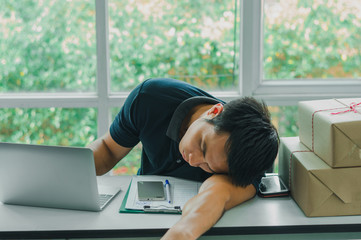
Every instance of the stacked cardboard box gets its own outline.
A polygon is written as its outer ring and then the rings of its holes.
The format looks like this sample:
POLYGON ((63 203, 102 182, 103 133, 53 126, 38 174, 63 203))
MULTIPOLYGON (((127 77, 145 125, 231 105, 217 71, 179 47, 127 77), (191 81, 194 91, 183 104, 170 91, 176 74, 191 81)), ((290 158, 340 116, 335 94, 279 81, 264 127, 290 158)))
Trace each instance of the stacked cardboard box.
POLYGON ((291 137, 281 138, 281 143, 279 155, 279 175, 289 187, 293 198, 304 212, 306 216, 325 216, 348 215, 357 215, 361 214, 361 98, 356 99, 336 99, 313 101, 305 101, 299 103, 299 137, 291 137))

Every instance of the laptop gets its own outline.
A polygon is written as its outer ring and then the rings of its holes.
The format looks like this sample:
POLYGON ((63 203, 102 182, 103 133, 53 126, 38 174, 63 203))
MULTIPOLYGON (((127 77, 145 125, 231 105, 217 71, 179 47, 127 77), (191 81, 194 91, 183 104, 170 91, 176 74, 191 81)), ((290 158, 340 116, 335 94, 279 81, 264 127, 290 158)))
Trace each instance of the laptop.
POLYGON ((51 146, 11 143, 4 143, 0 142, 0 201, 5 204, 10 204, 43 207, 80 210, 93 211, 101 211, 120 190, 120 187, 108 186, 98 186, 97 181, 93 156, 93 152, 87 148, 51 146))

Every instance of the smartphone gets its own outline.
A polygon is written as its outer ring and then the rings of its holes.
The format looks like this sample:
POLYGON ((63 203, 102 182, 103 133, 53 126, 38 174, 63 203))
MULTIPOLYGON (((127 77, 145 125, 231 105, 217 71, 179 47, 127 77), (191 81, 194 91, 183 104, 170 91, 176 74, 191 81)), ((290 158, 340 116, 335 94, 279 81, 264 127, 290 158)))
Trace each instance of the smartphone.
POLYGON ((165 200, 165 195, 164 186, 162 181, 139 181, 137 182, 138 192, 138 199, 141 201, 148 201, 161 200, 165 200))
POLYGON ((282 179, 280 179, 278 175, 272 175, 270 176, 262 177, 259 189, 259 195, 262 197, 271 197, 288 196, 289 194, 289 190, 283 182, 282 179))

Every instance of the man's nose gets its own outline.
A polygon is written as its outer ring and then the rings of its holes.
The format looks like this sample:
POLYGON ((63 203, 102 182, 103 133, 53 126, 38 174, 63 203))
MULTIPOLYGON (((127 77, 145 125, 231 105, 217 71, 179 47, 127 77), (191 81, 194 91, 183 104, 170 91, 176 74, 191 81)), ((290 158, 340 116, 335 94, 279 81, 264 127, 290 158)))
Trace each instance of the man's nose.
POLYGON ((189 155, 189 164, 192 166, 197 167, 204 162, 204 159, 202 154, 196 153, 192 153, 190 154, 189 155))

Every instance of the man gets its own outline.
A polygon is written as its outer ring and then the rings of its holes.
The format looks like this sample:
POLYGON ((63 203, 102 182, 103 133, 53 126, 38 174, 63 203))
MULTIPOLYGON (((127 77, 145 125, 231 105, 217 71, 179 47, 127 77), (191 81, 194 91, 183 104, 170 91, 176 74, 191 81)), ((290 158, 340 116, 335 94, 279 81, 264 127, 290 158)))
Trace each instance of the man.
POLYGON ((141 164, 138 174, 148 174, 174 176, 193 180, 204 181, 200 189, 199 194, 188 201, 183 210, 181 219, 164 235, 162 239, 196 239, 215 224, 224 211, 252 198, 256 193, 260 179, 264 171, 271 167, 278 151, 278 135, 270 120, 269 113, 265 105, 252 98, 244 98, 232 101, 226 104, 222 101, 195 87, 183 82, 171 79, 150 79, 143 82, 132 91, 112 124, 108 133, 90 145, 94 153, 97 174, 101 175, 109 171, 140 141, 143 146, 141 164))

